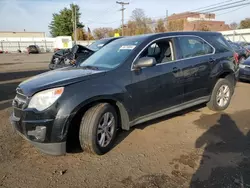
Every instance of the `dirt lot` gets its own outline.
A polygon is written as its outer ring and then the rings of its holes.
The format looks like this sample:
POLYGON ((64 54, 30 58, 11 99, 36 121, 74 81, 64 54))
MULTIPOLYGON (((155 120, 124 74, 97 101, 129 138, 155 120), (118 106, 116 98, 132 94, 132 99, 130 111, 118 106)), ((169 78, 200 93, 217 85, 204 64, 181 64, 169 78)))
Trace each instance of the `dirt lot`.
POLYGON ((250 85, 246 83, 238 83, 231 105, 225 113, 215 113, 209 110, 204 106, 199 106, 179 113, 142 124, 127 132, 120 132, 115 147, 110 152, 103 156, 93 156, 86 153, 73 153, 58 157, 47 156, 40 153, 36 149, 13 132, 9 120, 11 100, 15 95, 15 88, 22 80, 46 70, 52 54, 30 55, 6 55, 0 54, 0 117, 1 121, 0 128, 0 187, 16 188, 35 187, 39 188, 54 187, 94 187, 115 187, 138 188, 155 187, 159 188, 200 187, 250 187, 250 99, 250 85))

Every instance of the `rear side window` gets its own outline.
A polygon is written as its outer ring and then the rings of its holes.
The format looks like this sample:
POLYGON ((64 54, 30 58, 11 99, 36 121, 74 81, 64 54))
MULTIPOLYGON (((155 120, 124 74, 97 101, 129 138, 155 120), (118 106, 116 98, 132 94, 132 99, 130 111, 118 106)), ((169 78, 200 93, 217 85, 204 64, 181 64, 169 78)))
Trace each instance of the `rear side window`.
POLYGON ((177 37, 182 53, 182 58, 187 58, 194 57, 211 54, 214 52, 214 49, 205 41, 197 37, 179 37, 178 39, 177 37))
POLYGON ((216 49, 216 53, 220 53, 231 52, 232 50, 232 49, 229 45, 227 41, 225 40, 223 36, 219 35, 215 35, 213 36, 209 36, 209 39, 208 39, 215 48, 216 49))

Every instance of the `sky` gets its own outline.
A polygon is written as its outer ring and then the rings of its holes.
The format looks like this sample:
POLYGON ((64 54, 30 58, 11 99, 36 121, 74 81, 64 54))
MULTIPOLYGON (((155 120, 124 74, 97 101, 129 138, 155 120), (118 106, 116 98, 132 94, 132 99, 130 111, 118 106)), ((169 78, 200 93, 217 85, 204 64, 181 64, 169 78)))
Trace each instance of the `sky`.
MULTIPOLYGON (((90 28, 91 30, 98 27, 118 27, 121 23, 121 16, 120 5, 116 4, 116 0, 0 0, 0 31, 25 31, 32 31, 45 32, 49 36, 49 31, 48 26, 52 19, 52 14, 58 12, 65 7, 69 7, 70 3, 74 3, 80 6, 81 17, 80 21, 86 26, 90 28)), ((162 18, 166 16, 166 12, 168 9, 168 14, 178 13, 188 11, 226 1, 224 0, 212 0, 208 1, 200 0, 122 0, 125 2, 129 2, 130 4, 126 6, 125 15, 125 21, 129 19, 133 10, 137 8, 143 9, 148 17, 155 18, 162 18)), ((245 18, 250 16, 249 14, 250 4, 242 8, 234 8, 217 12, 216 20, 226 21, 226 23, 237 22, 245 18)), ((231 2, 238 1, 236 0, 231 0, 231 2)))

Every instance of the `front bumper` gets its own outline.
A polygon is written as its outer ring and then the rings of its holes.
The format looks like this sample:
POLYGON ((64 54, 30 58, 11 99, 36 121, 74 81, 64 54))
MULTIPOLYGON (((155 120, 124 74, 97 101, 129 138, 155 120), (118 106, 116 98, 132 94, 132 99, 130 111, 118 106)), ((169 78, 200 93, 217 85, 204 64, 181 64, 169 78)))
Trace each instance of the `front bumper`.
POLYGON ((66 141, 56 142, 51 142, 48 140, 48 136, 50 136, 52 131, 51 128, 53 125, 54 121, 53 119, 37 120, 21 120, 21 118, 19 118, 15 117, 14 113, 13 113, 10 118, 11 123, 13 127, 18 133, 21 136, 28 141, 42 152, 46 154, 53 155, 64 155, 66 152, 66 141))

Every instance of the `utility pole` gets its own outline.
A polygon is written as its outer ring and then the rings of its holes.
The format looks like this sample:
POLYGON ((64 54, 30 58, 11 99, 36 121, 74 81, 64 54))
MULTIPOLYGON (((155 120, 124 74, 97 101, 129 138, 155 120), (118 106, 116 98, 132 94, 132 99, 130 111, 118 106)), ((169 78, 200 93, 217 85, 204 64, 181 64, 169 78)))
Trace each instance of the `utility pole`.
POLYGON ((72 3, 72 27, 74 35, 74 41, 75 39, 75 30, 74 27, 75 29, 74 18, 74 8, 72 3))
POLYGON ((168 32, 168 10, 166 10, 166 28, 168 32))
POLYGON ((122 2, 116 1, 116 3, 121 5, 123 7, 119 10, 122 11, 122 36, 124 36, 124 9, 125 11, 124 5, 129 5, 129 3, 122 2))
POLYGON ((77 29, 76 31, 77 26, 76 19, 76 7, 73 3, 72 6, 72 22, 73 28, 74 38, 74 42, 76 45, 77 33, 77 29))
POLYGON ((77 25, 76 12, 76 5, 75 8, 75 45, 77 41, 77 25))

